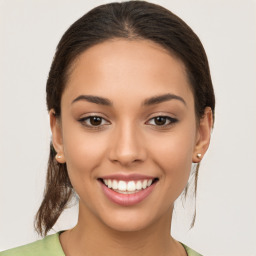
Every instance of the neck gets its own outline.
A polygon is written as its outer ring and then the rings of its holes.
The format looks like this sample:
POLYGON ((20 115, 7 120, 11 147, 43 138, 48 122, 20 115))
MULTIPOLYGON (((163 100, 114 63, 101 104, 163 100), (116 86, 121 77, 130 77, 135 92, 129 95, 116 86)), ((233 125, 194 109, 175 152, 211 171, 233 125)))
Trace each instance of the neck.
POLYGON ((80 208, 79 213, 78 224, 71 230, 62 233, 60 240, 66 256, 95 255, 93 256, 108 255, 114 255, 131 256, 142 255, 153 256, 157 255, 161 256, 168 255, 186 255, 184 252, 184 248, 176 241, 171 237, 170 232, 172 213, 172 207, 168 212, 158 220, 147 227, 143 229, 135 231, 120 231, 114 230, 103 223, 92 214, 89 212, 83 215, 80 208))

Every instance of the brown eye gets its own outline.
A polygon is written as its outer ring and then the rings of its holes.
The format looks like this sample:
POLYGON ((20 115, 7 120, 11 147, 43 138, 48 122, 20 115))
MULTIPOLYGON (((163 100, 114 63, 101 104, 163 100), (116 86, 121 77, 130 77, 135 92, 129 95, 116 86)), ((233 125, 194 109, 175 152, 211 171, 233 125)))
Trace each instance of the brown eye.
POLYGON ((155 120, 155 124, 161 126, 161 125, 165 125, 167 120, 167 118, 162 116, 159 116, 154 118, 155 120))
POLYGON ((111 123, 109 122, 103 118, 99 116, 89 116, 87 117, 81 118, 79 121, 79 122, 88 127, 94 128, 93 127, 94 127, 97 128, 95 127, 100 127, 111 123))
POLYGON ((92 126, 96 126, 101 125, 102 121, 102 118, 97 116, 94 116, 89 118, 90 123, 92 126))
POLYGON ((154 126, 168 126, 173 124, 177 122, 178 120, 174 118, 167 116, 157 116, 155 117, 150 119, 150 120, 146 123, 154 126))

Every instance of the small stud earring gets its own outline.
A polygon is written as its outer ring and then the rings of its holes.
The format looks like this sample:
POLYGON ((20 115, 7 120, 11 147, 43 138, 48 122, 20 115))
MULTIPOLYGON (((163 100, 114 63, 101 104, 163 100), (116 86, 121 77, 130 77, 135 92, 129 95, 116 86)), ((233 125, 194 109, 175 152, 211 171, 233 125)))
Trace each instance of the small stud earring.
POLYGON ((55 157, 57 161, 58 160, 60 160, 64 157, 62 156, 64 155, 57 153, 55 157))
POLYGON ((197 156, 198 159, 201 159, 202 154, 200 153, 198 153, 197 156))

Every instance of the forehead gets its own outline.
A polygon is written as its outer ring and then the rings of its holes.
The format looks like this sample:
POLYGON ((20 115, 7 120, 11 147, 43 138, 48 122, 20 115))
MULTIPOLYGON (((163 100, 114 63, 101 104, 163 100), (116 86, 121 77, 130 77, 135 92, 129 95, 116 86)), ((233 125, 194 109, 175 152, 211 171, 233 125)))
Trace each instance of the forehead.
POLYGON ((183 62, 171 54, 165 49, 159 45, 149 40, 136 40, 114 39, 98 44, 86 50, 76 58, 72 66, 69 78, 64 93, 73 98, 82 93, 87 94, 91 94, 104 95, 104 97, 112 97, 116 92, 125 94, 134 93, 141 95, 145 98, 152 96, 152 94, 160 94, 168 92, 182 95, 191 98, 192 94, 183 62))

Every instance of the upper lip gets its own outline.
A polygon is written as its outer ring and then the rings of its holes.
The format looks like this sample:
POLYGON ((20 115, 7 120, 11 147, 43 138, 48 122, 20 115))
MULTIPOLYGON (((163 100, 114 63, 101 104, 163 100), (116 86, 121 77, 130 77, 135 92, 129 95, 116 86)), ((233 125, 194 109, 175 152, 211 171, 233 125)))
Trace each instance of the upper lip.
POLYGON ((151 176, 140 174, 112 174, 110 175, 106 175, 99 178, 105 180, 103 179, 120 180, 126 181, 135 180, 143 180, 148 179, 146 180, 155 179, 158 177, 151 176))

